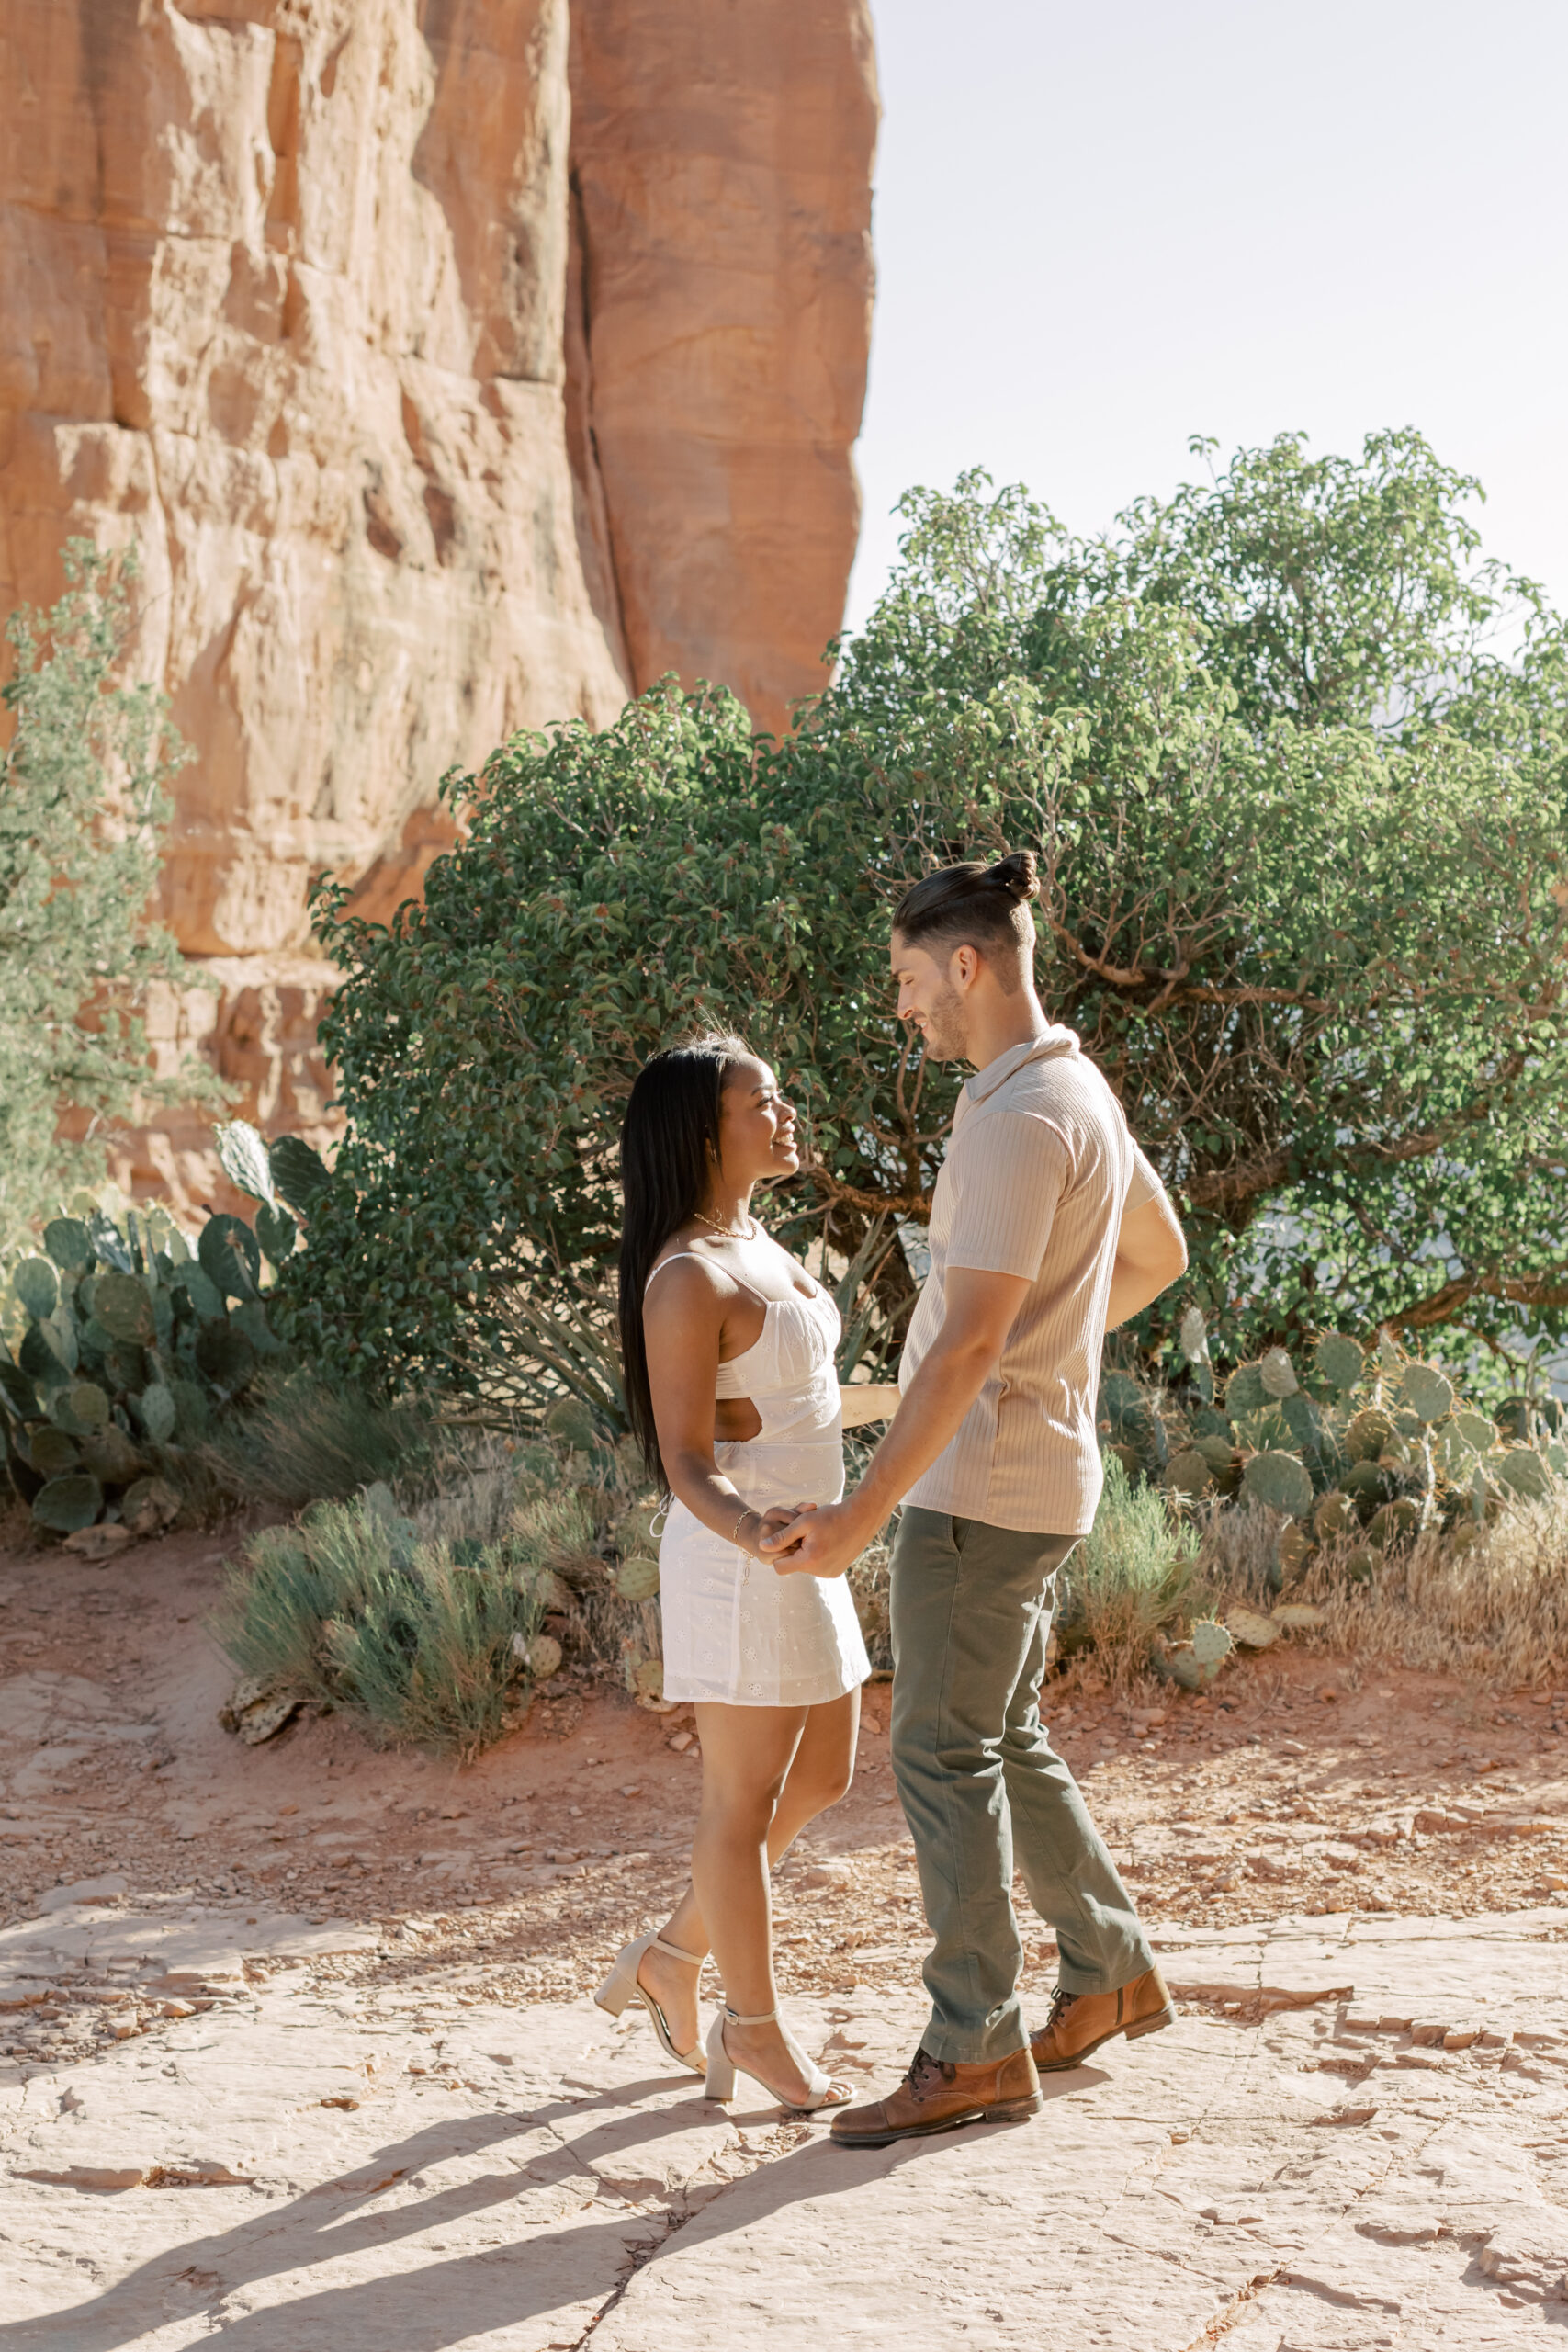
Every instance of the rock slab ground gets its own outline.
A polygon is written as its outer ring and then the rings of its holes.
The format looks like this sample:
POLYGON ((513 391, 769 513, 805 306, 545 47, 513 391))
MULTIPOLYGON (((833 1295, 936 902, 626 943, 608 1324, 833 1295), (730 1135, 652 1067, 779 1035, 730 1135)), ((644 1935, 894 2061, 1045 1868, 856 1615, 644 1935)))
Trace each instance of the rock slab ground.
MULTIPOLYGON (((121 1966, 204 1990, 94 2061, 40 2068, 0 2091, 1 2352, 178 2352, 211 2339, 277 2352, 339 2345, 385 2351, 702 2352, 707 2347, 886 2345, 1156 2352, 1350 2352, 1546 2344, 1568 2325, 1568 2006, 1560 1911, 1547 1908, 1466 1920, 1300 1917, 1160 1938, 1181 2011, 1177 2027, 1048 2082, 1045 2113, 1029 2124, 853 2154, 761 2100, 724 2109, 659 2062, 646 2030, 577 2002, 497 2003, 483 1984, 404 1978, 377 1994, 330 1982, 314 1964, 366 1931, 276 1914, 115 1909, 112 1890, 3 1931, 0 1970, 13 1985, 121 1966)), ((793 2004, 809 2045, 856 2081, 886 2083, 919 2037, 917 1996, 863 1988, 793 2004)))

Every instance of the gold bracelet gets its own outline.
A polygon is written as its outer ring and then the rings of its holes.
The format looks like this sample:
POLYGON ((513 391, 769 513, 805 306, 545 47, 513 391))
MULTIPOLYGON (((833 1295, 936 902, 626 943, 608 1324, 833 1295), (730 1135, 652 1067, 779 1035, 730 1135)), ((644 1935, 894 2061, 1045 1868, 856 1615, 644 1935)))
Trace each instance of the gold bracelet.
MULTIPOLYGON (((748 1506, 741 1513, 732 1527, 729 1542, 734 1545, 740 1527, 747 1517, 755 1515, 760 1517, 753 1507, 748 1506)), ((749 1547, 742 1545, 737 1547, 749 1551, 749 1547)))

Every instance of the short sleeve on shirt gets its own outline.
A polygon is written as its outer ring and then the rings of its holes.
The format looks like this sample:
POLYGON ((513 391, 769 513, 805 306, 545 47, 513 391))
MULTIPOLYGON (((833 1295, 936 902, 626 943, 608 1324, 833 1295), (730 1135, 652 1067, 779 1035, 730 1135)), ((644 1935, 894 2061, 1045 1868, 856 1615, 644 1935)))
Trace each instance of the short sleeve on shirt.
POLYGON ((1041 1119, 1024 1113, 998 1111, 970 1120, 955 1141, 948 1162, 954 1175, 956 1198, 945 1251, 947 1267, 1017 1275, 1032 1282, 1038 1278, 1067 1173, 1067 1153, 1061 1136, 1041 1119))
POLYGON ((1161 1196, 1164 1189, 1156 1171, 1135 1142, 1133 1147, 1133 1170, 1123 1211, 1136 1209, 1161 1196))

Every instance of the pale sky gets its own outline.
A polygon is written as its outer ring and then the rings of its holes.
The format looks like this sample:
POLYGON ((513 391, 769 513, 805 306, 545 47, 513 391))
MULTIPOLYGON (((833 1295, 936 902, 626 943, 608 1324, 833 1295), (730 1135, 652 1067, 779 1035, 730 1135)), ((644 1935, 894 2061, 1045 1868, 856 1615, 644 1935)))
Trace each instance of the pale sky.
POLYGON ((865 513, 848 616, 863 620, 896 552, 895 498, 917 481, 946 488, 965 465, 1024 482, 1073 529, 1099 530, 1133 497, 1193 475, 1188 435, 1210 433, 1227 449, 1303 427, 1316 449, 1355 453, 1368 429, 1414 423, 1447 461, 1483 479, 1484 545, 1568 604, 1568 7, 1535 0, 874 0, 885 111, 874 214, 879 287, 865 425, 857 454, 865 513))

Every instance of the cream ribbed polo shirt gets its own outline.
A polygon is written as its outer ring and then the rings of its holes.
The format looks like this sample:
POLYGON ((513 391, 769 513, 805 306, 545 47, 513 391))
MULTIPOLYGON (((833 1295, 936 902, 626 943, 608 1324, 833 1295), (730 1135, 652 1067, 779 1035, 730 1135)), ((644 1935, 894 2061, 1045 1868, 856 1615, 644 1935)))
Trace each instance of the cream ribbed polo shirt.
POLYGON ((1161 1194, 1160 1179, 1133 1141, 1116 1096, 1070 1030, 1054 1024, 1042 1036, 1010 1048, 969 1080, 956 1107, 949 1148, 934 1190, 930 1227, 931 1267, 914 1312, 900 1363, 900 1386, 906 1389, 943 1323, 946 1270, 958 1266, 1027 1277, 1032 1283, 997 1365, 953 1440, 905 1498, 912 1504, 1017 1531, 1076 1536, 1091 1528, 1103 1480, 1095 1415, 1111 1273, 1122 1213, 1161 1194))

